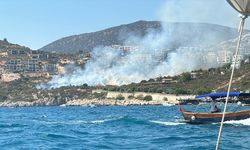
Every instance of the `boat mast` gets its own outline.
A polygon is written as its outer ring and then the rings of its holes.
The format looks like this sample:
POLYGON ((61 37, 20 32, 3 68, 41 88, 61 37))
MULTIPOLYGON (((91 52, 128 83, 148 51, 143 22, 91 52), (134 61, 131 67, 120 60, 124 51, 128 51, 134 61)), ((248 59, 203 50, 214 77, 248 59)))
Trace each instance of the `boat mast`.
POLYGON ((232 70, 229 82, 229 86, 228 87, 226 99, 224 108, 221 122, 219 132, 216 146, 216 150, 218 150, 221 136, 223 127, 224 120, 228 102, 230 90, 231 90, 232 80, 233 80, 234 72, 238 56, 240 45, 242 37, 243 31, 245 20, 248 17, 246 16, 241 16, 241 20, 239 28, 239 32, 240 32, 239 34, 238 41, 235 54, 233 59, 234 59, 233 63, 232 70))
POLYGON ((250 0, 227 0, 229 4, 241 14, 241 19, 238 31, 239 31, 239 35, 236 49, 235 54, 233 59, 234 59, 233 63, 232 70, 230 78, 228 87, 226 100, 223 113, 221 122, 218 136, 216 146, 216 150, 220 149, 219 148, 220 141, 222 133, 223 126, 225 115, 225 114, 227 107, 229 97, 229 93, 231 89, 232 81, 234 74, 234 72, 236 64, 238 57, 238 56, 240 45, 242 38, 243 30, 245 22, 245 20, 248 16, 250 13, 250 0))

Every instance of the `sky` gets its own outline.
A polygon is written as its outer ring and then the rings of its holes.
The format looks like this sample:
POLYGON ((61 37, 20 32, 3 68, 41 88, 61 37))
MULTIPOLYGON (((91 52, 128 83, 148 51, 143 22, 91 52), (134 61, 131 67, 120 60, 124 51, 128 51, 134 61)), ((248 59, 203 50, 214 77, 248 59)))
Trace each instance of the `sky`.
POLYGON ((231 8, 226 2, 226 0, 0 0, 1 9, 0 10, 0 39, 7 38, 9 42, 26 46, 34 49, 38 49, 56 40, 67 36, 89 32, 93 32, 114 26, 130 23, 140 20, 159 20, 173 22, 204 22, 224 25, 234 27, 236 28, 239 20, 238 13, 231 8))

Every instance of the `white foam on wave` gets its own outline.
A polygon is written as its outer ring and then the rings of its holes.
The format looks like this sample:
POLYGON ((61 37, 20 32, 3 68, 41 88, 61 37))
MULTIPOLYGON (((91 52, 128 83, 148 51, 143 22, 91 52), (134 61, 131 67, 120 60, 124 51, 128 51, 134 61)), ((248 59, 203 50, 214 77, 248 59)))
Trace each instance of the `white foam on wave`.
POLYGON ((91 120, 93 121, 89 120, 78 120, 62 121, 44 121, 46 120, 41 121, 39 121, 45 124, 64 124, 73 125, 88 124, 100 124, 111 121, 114 121, 124 118, 122 115, 121 117, 111 118, 102 119, 98 120, 91 120))
POLYGON ((89 121, 89 123, 98 124, 107 122, 112 121, 118 120, 123 118, 123 116, 115 118, 110 118, 98 120, 89 121))
POLYGON ((175 106, 175 104, 165 103, 164 103, 161 105, 168 107, 175 106))
POLYGON ((115 119, 103 119, 99 120, 94 120, 90 121, 84 120, 76 120, 68 122, 61 122, 64 124, 76 124, 74 125, 81 124, 99 124, 104 123, 110 121, 117 120, 115 119))
POLYGON ((90 121, 90 123, 97 124, 98 124, 110 121, 117 120, 115 119, 104 119, 102 120, 98 120, 90 121))
POLYGON ((171 122, 157 121, 152 121, 154 120, 150 121, 150 122, 163 125, 170 126, 175 126, 184 124, 186 123, 176 122, 171 122))
POLYGON ((105 119, 101 120, 95 120, 91 121, 81 120, 64 121, 43 121, 44 123, 49 124, 60 124, 73 125, 88 124, 98 124, 103 123, 107 121, 111 121, 113 119, 105 119))
POLYGON ((64 124, 77 124, 75 125, 80 124, 84 124, 89 123, 87 121, 83 120, 73 120, 75 121, 71 121, 64 124))
POLYGON ((250 126, 250 118, 242 120, 237 120, 225 121, 224 124, 230 124, 243 125, 250 126))

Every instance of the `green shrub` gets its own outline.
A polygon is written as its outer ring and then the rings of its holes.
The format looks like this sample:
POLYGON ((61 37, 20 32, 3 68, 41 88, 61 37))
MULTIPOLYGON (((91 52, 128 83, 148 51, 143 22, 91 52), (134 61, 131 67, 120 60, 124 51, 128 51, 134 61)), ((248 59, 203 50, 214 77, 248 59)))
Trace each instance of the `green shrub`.
POLYGON ((153 99, 151 95, 147 95, 142 99, 146 101, 151 101, 153 99))
POLYGON ((111 91, 116 91, 117 87, 113 86, 108 86, 104 89, 106 90, 111 91))
POLYGON ((183 82, 187 82, 191 80, 192 78, 191 79, 191 74, 188 72, 184 72, 186 73, 182 73, 180 78, 179 81, 183 82))
POLYGON ((168 101, 168 98, 166 97, 163 98, 164 101, 168 101))
POLYGON ((122 94, 118 94, 116 97, 116 100, 124 100, 125 98, 122 94))
POLYGON ((156 88, 158 87, 151 87, 150 90, 150 92, 155 93, 156 93, 158 89, 156 88))
POLYGON ((130 90, 131 92, 135 92, 136 91, 136 87, 131 87, 130 90))
POLYGON ((95 92, 91 95, 93 95, 93 98, 103 99, 106 98, 107 94, 107 92, 103 92, 97 93, 99 92, 95 92))
POLYGON ((133 99, 135 97, 133 95, 129 95, 128 98, 129 99, 133 99))
POLYGON ((149 92, 149 88, 147 87, 146 86, 143 90, 143 92, 149 92))
POLYGON ((144 98, 142 94, 141 94, 137 96, 136 95, 136 99, 141 100, 145 99, 144 98))
POLYGON ((163 93, 163 89, 162 88, 158 88, 157 91, 157 93, 163 93))
POLYGON ((207 88, 199 88, 195 90, 194 93, 195 94, 201 95, 202 94, 207 94, 212 92, 212 90, 207 88))
POLYGON ((182 89, 178 89, 180 88, 176 89, 175 88, 174 94, 178 95, 181 94, 186 94, 186 91, 182 89))

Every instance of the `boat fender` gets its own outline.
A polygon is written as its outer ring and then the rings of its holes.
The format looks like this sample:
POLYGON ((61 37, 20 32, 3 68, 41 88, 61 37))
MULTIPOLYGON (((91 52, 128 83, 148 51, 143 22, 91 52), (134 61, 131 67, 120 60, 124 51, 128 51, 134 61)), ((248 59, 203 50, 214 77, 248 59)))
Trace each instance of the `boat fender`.
POLYGON ((191 116, 191 120, 195 120, 197 118, 195 116, 191 116))

